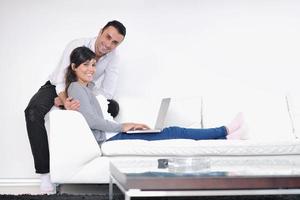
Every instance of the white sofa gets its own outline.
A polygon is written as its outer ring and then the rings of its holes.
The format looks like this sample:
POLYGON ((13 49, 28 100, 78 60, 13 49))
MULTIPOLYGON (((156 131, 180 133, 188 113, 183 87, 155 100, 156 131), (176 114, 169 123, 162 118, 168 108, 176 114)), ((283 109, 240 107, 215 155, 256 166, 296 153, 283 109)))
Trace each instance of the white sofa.
MULTIPOLYGON (((79 112, 53 109, 46 118, 46 126, 48 130, 50 153, 50 169, 52 181, 56 183, 109 183, 109 161, 113 159, 150 159, 165 158, 177 156, 185 156, 194 157, 211 156, 217 158, 251 158, 256 157, 261 159, 274 157, 295 160, 300 160, 300 131, 296 125, 300 125, 297 121, 300 115, 299 107, 292 105, 291 97, 283 94, 267 94, 261 91, 248 91, 244 93, 240 92, 238 98, 227 93, 207 94, 200 97, 172 98, 166 122, 166 126, 174 125, 198 127, 214 127, 226 124, 241 110, 244 114, 248 129, 244 140, 208 140, 198 141, 181 139, 157 141, 129 140, 105 142, 100 149, 84 118, 79 112)), ((134 121, 145 122, 152 125, 158 111, 160 99, 136 98, 119 98, 121 111, 117 121, 134 121)))

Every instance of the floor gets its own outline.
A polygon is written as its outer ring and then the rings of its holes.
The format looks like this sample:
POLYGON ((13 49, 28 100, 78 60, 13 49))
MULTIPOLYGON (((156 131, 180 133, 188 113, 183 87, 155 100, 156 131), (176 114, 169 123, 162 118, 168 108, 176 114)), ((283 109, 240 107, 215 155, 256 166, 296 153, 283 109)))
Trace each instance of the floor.
MULTIPOLYGON (((108 184, 64 184, 57 187, 58 191, 58 193, 63 194, 94 194, 98 195, 108 194, 109 189, 108 184)), ((123 194, 122 193, 115 185, 114 189, 114 193, 117 195, 123 194)))
MULTIPOLYGON (((300 195, 275 195, 277 196, 271 195, 263 195, 259 196, 213 196, 205 197, 207 196, 197 197, 170 197, 142 198, 133 198, 133 200, 143 200, 147 199, 160 200, 298 200, 300 199, 300 195)), ((77 185, 75 184, 64 184, 66 185, 62 185, 58 188, 60 194, 64 194, 81 195, 85 194, 88 195, 97 195, 106 196, 107 198, 108 190, 108 185, 104 184, 100 185, 88 184, 85 185, 81 184, 77 185)), ((115 200, 119 200, 124 199, 124 196, 120 190, 115 186, 114 187, 114 194, 115 200)))
MULTIPOLYGON (((0 195, 0 200, 6 200, 10 199, 17 200, 29 200, 27 199, 36 200, 108 200, 108 184, 65 184, 58 187, 58 194, 54 195, 39 195, 33 194, 33 196, 29 195, 0 195)), ((276 196, 213 196, 205 197, 207 196, 197 197, 174 197, 140 198, 133 198, 133 200, 142 200, 146 199, 161 200, 300 200, 300 195, 278 195, 276 196)), ((120 190, 115 186, 114 189, 114 200, 123 200, 124 196, 120 190)), ((29 191, 25 189, 27 188, 23 188, 23 191, 29 191)), ((22 193, 26 194, 26 192, 22 193)))

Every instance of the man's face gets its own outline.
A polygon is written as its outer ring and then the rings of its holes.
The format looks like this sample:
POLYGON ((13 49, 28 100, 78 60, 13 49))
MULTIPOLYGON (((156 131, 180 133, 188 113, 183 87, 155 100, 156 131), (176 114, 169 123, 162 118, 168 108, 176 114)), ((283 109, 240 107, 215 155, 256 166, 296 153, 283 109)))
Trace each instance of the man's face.
POLYGON ((124 36, 119 33, 116 28, 110 26, 104 30, 101 31, 98 36, 96 40, 95 47, 95 51, 96 55, 100 57, 101 56, 112 51, 113 50, 123 41, 124 37, 124 36))

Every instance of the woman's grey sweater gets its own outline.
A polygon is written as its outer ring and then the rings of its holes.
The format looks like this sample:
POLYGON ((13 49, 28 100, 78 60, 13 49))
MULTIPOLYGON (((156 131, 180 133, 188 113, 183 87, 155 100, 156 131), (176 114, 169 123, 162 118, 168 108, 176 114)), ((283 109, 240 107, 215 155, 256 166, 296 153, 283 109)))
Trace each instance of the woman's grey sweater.
POLYGON ((99 103, 95 96, 92 92, 91 89, 83 85, 82 85, 78 82, 72 82, 69 87, 68 90, 68 96, 80 101, 80 107, 78 111, 83 115, 87 122, 95 137, 98 142, 102 142, 106 140, 105 132, 121 132, 122 130, 122 125, 118 123, 107 120, 104 119, 102 111, 99 103))

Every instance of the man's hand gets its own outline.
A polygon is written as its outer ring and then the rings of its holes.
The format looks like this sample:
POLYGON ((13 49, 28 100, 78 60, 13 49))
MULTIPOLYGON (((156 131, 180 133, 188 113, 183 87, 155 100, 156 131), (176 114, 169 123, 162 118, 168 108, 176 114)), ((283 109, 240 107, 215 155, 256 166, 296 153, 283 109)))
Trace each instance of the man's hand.
POLYGON ((57 107, 63 106, 63 103, 61 99, 59 98, 61 97, 56 97, 54 100, 54 105, 57 107))
POLYGON ((125 132, 135 130, 147 130, 151 129, 146 125, 144 124, 134 123, 123 123, 122 126, 122 131, 125 132))
POLYGON ((78 110, 80 106, 80 104, 79 100, 76 100, 70 97, 69 97, 65 100, 64 105, 65 109, 70 110, 78 110))

